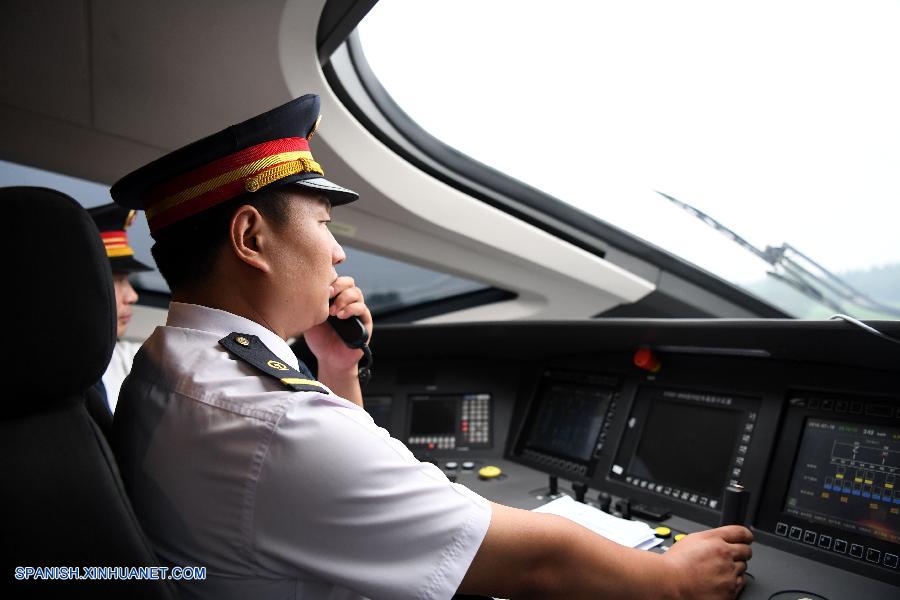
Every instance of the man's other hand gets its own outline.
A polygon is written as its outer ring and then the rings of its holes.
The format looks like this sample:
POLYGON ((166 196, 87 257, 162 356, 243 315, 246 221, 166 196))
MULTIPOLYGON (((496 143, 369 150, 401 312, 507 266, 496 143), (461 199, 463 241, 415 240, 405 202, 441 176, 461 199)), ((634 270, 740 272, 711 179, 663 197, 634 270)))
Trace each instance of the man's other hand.
MULTIPOLYGON (((362 397, 359 389, 357 364, 364 354, 361 350, 347 347, 331 326, 325 321, 304 332, 304 339, 318 361, 318 378, 336 393, 362 406, 362 397)), ((359 317, 366 328, 370 341, 373 331, 373 322, 371 313, 366 305, 362 291, 350 276, 340 276, 332 283, 331 287, 329 315, 339 318, 359 317)))
POLYGON ((670 576, 675 583, 681 597, 700 600, 709 599, 734 599, 744 587, 747 564, 752 555, 751 544, 753 540, 752 534, 746 527, 731 525, 688 535, 671 547, 664 557, 670 569, 670 576))

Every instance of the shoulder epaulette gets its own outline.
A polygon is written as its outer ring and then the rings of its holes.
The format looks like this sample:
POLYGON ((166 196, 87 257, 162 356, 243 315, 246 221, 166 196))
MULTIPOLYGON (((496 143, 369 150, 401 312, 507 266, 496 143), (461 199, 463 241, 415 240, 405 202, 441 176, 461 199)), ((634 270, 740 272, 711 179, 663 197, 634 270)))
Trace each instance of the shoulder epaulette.
MULTIPOLYGON (((218 341, 222 346, 235 356, 253 366, 264 373, 277 379, 288 388, 294 391, 301 391, 318 392, 328 394, 328 390, 320 383, 314 380, 310 373, 297 370, 281 361, 259 338, 253 335, 234 332, 218 341)), ((305 366, 301 361, 300 366, 306 371, 305 366)))

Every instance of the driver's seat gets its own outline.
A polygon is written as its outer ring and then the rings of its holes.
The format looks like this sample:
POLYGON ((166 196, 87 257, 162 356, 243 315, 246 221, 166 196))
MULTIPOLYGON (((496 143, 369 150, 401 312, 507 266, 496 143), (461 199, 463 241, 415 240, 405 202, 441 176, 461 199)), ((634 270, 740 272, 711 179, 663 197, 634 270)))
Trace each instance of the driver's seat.
POLYGON ((174 594, 166 581, 103 580, 97 581, 16 579, 16 567, 111 567, 154 566, 159 564, 135 517, 107 441, 85 407, 85 399, 106 368, 115 342, 115 299, 108 261, 98 232, 87 212, 70 197, 47 188, 0 188, 0 206, 6 222, 4 274, 7 306, 1 342, 4 347, 3 409, 0 413, 0 472, 3 478, 3 491, 0 495, 0 539, 3 585, 15 597, 76 597, 173 599, 174 594))

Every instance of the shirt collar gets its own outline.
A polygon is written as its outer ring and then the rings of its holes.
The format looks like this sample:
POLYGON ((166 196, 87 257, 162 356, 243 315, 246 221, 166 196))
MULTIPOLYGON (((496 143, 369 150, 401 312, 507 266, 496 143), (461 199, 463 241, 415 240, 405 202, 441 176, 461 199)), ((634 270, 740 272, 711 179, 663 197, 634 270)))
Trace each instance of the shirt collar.
POLYGON ((299 362, 285 340, 261 324, 241 316, 222 310, 199 305, 177 302, 170 302, 166 326, 204 331, 223 337, 235 332, 255 335, 280 359, 295 369, 299 370, 299 362))

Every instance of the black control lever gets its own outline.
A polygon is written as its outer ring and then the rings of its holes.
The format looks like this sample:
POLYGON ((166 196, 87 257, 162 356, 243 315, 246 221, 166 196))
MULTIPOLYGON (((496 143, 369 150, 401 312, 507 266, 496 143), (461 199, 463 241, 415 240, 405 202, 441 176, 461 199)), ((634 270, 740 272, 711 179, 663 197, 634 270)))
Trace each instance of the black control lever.
POLYGON ((730 485, 725 488, 723 499, 721 519, 720 525, 743 525, 746 519, 746 515, 748 502, 749 493, 740 485, 730 485))
POLYGON ((631 505, 631 500, 628 498, 623 498, 618 502, 617 507, 619 514, 622 519, 628 520, 632 520, 631 505))
POLYGON ((579 482, 572 482, 572 488, 575 493, 575 497, 576 501, 584 503, 586 494, 589 486, 585 483, 579 482))
POLYGON ((548 497, 554 497, 559 494, 558 487, 558 480, 557 476, 549 475, 549 486, 548 497))
POLYGON ((608 493, 600 491, 598 495, 598 499, 597 500, 599 509, 605 512, 609 513, 611 507, 612 497, 608 493))

